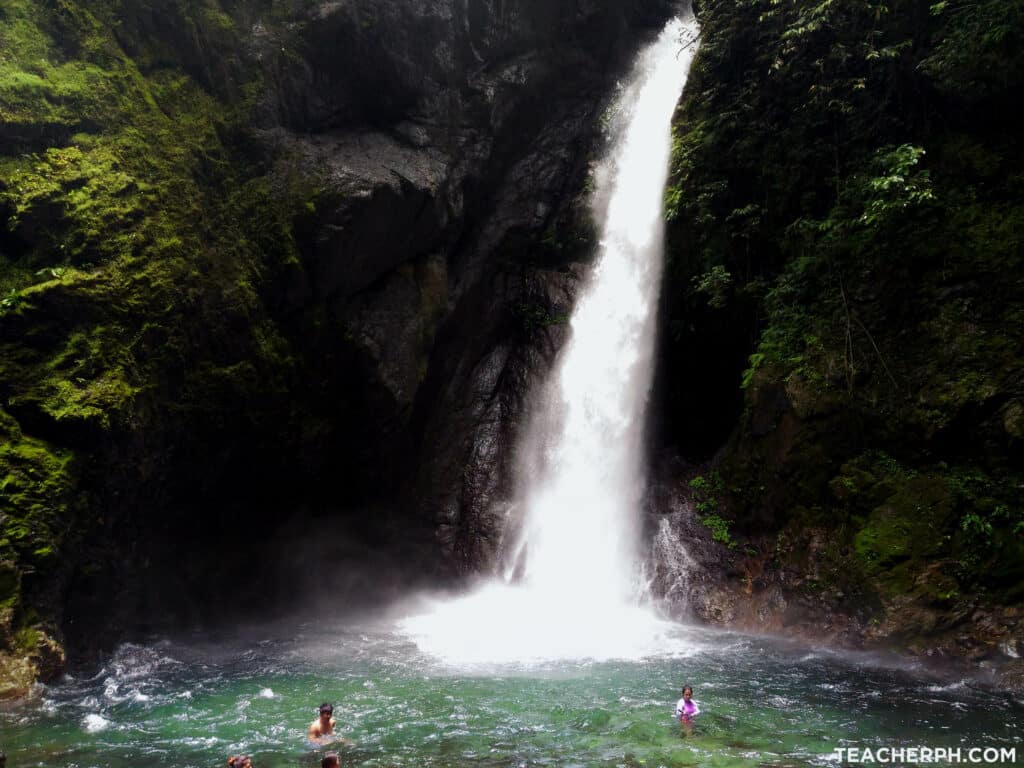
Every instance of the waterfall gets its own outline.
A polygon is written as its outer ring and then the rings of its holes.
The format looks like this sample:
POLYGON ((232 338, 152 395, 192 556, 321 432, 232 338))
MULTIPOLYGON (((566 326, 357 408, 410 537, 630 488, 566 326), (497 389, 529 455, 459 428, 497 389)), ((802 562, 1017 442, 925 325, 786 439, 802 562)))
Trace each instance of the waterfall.
POLYGON ((405 624, 422 647, 439 655, 462 660, 628 656, 652 651, 658 635, 655 617, 637 605, 640 506, 644 490, 643 421, 652 378, 656 310, 663 263, 663 201, 671 151, 671 118, 686 79, 694 47, 683 43, 696 37, 693 18, 672 20, 653 43, 643 49, 612 110, 612 133, 608 153, 596 172, 594 215, 600 227, 600 242, 589 277, 584 281, 571 321, 571 332, 541 396, 522 445, 516 508, 526 510, 522 533, 508 573, 522 572, 519 584, 494 584, 405 624))
POLYGON ((639 57, 632 77, 615 104, 616 121, 611 148, 596 174, 594 213, 601 226, 599 247, 591 274, 582 289, 571 322, 571 334, 558 361, 524 445, 525 460, 518 507, 527 510, 523 542, 525 585, 554 593, 579 596, 600 593, 600 602, 624 602, 635 593, 638 515, 644 489, 642 436, 645 408, 651 383, 656 309, 663 262, 663 200, 670 159, 671 119, 688 70, 680 54, 683 22, 675 19, 639 57))

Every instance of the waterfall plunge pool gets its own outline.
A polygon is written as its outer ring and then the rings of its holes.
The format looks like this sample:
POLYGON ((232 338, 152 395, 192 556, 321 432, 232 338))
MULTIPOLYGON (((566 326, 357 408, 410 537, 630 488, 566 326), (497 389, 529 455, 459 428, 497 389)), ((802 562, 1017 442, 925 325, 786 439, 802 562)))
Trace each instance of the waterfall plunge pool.
POLYGON ((616 108, 609 154, 598 170, 595 220, 604 221, 597 265, 571 320, 572 333, 544 399, 542 424, 528 439, 524 489, 524 591, 471 594, 408 622, 305 622, 250 629, 234 637, 176 638, 122 646, 97 673, 42 687, 29 700, 0 708, 0 744, 12 767, 124 768, 154 765, 187 768, 222 766, 230 754, 252 754, 256 768, 312 768, 320 759, 304 740, 319 703, 332 701, 340 732, 356 743, 341 749, 343 766, 490 767, 820 766, 837 764, 839 747, 1016 747, 1024 730, 1024 702, 956 679, 935 678, 905 662, 803 649, 772 640, 666 624, 630 608, 638 531, 632 511, 642 498, 642 421, 650 384, 654 321, 662 253, 662 201, 671 144, 671 120, 694 52, 695 22, 689 17, 670 21, 658 39, 641 52, 616 108), (671 717, 683 684, 691 685, 704 712, 689 735, 671 717))
POLYGON ((305 743, 305 732, 322 700, 333 702, 340 732, 356 743, 340 749, 345 766, 608 766, 838 766, 836 747, 1018 747, 1024 730, 1024 701, 961 679, 936 677, 907 661, 800 648, 782 641, 675 625, 661 639, 663 653, 627 660, 557 660, 495 665, 443 663, 424 653, 395 624, 306 622, 249 629, 238 636, 169 639, 121 646, 92 677, 77 676, 39 689, 29 700, 0 708, 0 747, 8 753, 9 765, 123 768, 145 765, 213 767, 223 765, 228 754, 252 753, 256 768, 311 767, 320 759, 305 743), (682 684, 691 684, 704 712, 690 736, 671 717, 682 684))

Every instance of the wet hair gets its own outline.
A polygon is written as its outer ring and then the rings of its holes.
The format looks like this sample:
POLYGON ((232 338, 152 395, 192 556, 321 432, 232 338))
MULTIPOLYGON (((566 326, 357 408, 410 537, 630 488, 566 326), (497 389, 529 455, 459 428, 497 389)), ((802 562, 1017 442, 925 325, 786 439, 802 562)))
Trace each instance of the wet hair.
POLYGON ((247 764, 251 765, 251 758, 248 756, 230 756, 227 761, 229 768, 245 768, 247 764))
POLYGON ((321 768, 340 768, 340 759, 337 753, 326 753, 322 759, 321 764, 321 768))
POLYGON ((320 714, 326 713, 329 714, 333 714, 333 706, 329 703, 325 703, 327 702, 321 704, 318 710, 320 714))
POLYGON ((691 686, 687 685, 685 685, 682 690, 682 695, 686 696, 685 695, 687 691, 691 691, 690 692, 691 697, 693 694, 693 690, 691 686))

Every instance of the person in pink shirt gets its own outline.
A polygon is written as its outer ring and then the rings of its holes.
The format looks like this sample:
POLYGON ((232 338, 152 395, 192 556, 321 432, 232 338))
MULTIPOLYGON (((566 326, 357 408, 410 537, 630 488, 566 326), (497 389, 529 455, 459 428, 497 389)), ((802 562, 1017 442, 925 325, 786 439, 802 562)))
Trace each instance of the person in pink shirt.
POLYGON ((682 698, 677 702, 675 715, 688 733, 692 730, 692 725, 694 720, 700 713, 700 709, 696 702, 692 699, 692 686, 685 686, 682 690, 682 698))

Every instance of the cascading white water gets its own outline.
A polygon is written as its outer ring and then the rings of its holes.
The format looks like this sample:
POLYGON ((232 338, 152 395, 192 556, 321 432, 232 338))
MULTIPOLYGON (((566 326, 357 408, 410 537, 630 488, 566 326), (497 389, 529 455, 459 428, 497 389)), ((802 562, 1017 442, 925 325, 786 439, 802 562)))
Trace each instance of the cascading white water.
POLYGON ((518 554, 523 575, 520 585, 490 585, 461 600, 438 607, 432 614, 407 620, 404 626, 424 649, 453 660, 497 661, 542 658, 632 656, 657 650, 659 622, 636 602, 639 509, 644 487, 642 452, 643 418, 651 382, 656 310, 663 258, 663 199, 670 158, 672 115, 686 79, 694 47, 682 44, 696 36, 693 19, 670 21, 657 40, 640 53, 631 77, 619 96, 610 151, 597 172, 594 207, 602 235, 593 270, 583 287, 571 321, 571 331, 523 444, 517 507, 527 512, 518 554))
POLYGON ((618 133, 597 175, 595 205, 603 209, 600 246, 592 273, 582 291, 571 320, 571 334, 557 364, 538 417, 528 432, 522 501, 527 517, 524 539, 526 585, 567 597, 593 595, 603 604, 628 601, 633 596, 637 545, 637 516, 643 492, 642 451, 643 418, 651 381, 655 312, 662 270, 664 190, 670 162, 671 118, 688 70, 679 53, 683 22, 676 20, 640 55, 633 78, 618 100, 618 133))

